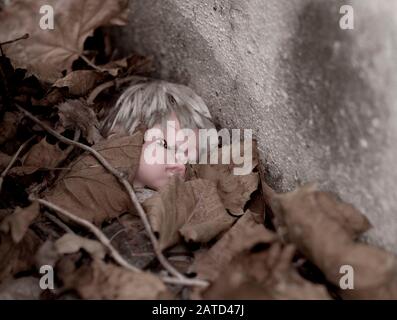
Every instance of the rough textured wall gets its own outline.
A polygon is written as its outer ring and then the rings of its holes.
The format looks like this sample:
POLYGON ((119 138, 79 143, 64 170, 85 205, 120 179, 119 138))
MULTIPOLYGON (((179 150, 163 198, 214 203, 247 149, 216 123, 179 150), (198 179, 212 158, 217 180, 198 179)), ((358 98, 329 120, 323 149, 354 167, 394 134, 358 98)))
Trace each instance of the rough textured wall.
POLYGON ((133 51, 154 56, 158 68, 157 77, 188 84, 204 98, 216 119, 224 126, 232 128, 252 128, 258 140, 262 159, 266 162, 266 167, 272 186, 281 191, 289 190, 306 181, 318 181, 322 189, 335 191, 345 200, 354 204, 367 215, 375 228, 366 235, 370 241, 397 252, 397 90, 397 2, 393 0, 296 0, 203 0, 131 0, 130 27, 114 38, 122 53, 133 51), (339 26, 339 9, 342 4, 352 4, 355 11, 355 30, 341 30, 339 26))

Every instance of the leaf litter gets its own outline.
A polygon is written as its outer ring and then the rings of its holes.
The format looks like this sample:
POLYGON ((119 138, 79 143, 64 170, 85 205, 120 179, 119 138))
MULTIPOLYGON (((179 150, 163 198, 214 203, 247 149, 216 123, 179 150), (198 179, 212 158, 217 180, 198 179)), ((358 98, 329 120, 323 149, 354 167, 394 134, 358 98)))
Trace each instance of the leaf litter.
MULTIPOLYGON (((333 194, 318 190, 312 183, 287 193, 276 193, 267 184, 255 143, 252 169, 249 174, 240 176, 232 174, 236 164, 188 165, 188 179, 183 180, 175 175, 162 190, 145 195, 138 194, 161 251, 172 266, 187 277, 206 281, 207 286, 198 286, 164 280, 166 272, 136 207, 116 177, 99 163, 93 155, 73 145, 65 145, 23 113, 21 107, 65 137, 90 146, 131 183, 137 170, 143 141, 143 129, 130 136, 117 135, 104 140, 99 131, 99 122, 122 88, 134 76, 151 76, 153 69, 150 58, 134 54, 114 60, 111 48, 103 46, 107 25, 122 26, 126 20, 126 1, 108 0, 101 2, 91 0, 47 1, 60 12, 58 29, 44 37, 33 18, 43 1, 14 1, 0 11, 0 42, 13 40, 28 32, 29 37, 3 45, 0 60, 1 75, 0 118, 0 166, 2 177, 0 205, 0 297, 7 299, 221 299, 397 299, 397 259, 393 254, 359 241, 359 236, 372 227, 367 218, 352 206, 341 201, 333 194), (54 267, 56 288, 49 293, 38 288, 40 267, 47 264, 54 267), (341 267, 348 265, 354 269, 354 289, 340 289, 341 267), (31 193, 69 212, 81 220, 70 219, 30 199, 31 193), (108 251, 111 243, 115 249, 137 272, 127 268, 108 251), (93 228, 84 228, 77 220, 99 228, 106 240, 93 237, 93 228), (99 44, 92 50, 86 51, 87 41, 99 44)), ((229 151, 227 146, 221 146, 217 152, 229 151)))

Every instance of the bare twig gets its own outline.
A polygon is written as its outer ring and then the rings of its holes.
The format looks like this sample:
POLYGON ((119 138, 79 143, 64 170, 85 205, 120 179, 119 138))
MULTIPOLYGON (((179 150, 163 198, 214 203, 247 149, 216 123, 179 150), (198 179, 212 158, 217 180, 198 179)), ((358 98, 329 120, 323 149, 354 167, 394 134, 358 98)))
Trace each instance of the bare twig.
MULTIPOLYGON (((127 262, 121 255, 113 246, 111 242, 102 231, 90 222, 73 214, 66 210, 46 200, 37 198, 30 194, 29 198, 31 201, 35 201, 47 207, 68 218, 74 222, 84 227, 95 235, 100 242, 107 248, 110 254, 117 263, 121 266, 125 268, 130 271, 137 272, 144 272, 127 262)), ((160 278, 164 281, 171 284, 188 285, 199 286, 207 286, 206 282, 195 279, 191 279, 187 278, 182 279, 170 277, 165 276, 160 278)), ((67 227, 70 231, 70 233, 75 233, 68 227, 67 227)))
POLYGON ((107 70, 105 70, 91 62, 86 56, 82 55, 78 56, 83 60, 91 67, 96 70, 100 72, 104 72, 107 70))
POLYGON ((38 124, 48 132, 64 143, 74 145, 90 153, 112 174, 117 178, 120 183, 124 186, 142 221, 150 239, 156 255, 162 266, 173 276, 177 278, 180 283, 203 286, 207 286, 209 282, 197 279, 191 279, 184 276, 169 263, 160 249, 157 239, 154 234, 148 219, 144 210, 139 202, 137 197, 131 185, 121 172, 112 167, 102 155, 92 148, 84 144, 69 139, 61 135, 27 111, 21 107, 17 105, 17 108, 25 114, 25 115, 38 124))
POLYGON ((0 192, 1 192, 3 181, 8 172, 11 168, 24 148, 34 137, 31 137, 20 146, 12 158, 8 165, 2 173, 0 177, 0 192))
POLYGON ((3 44, 4 45, 10 44, 23 39, 27 39, 29 38, 29 34, 27 33, 22 36, 15 39, 3 42, 0 43, 0 49, 1 55, 4 55, 2 48, 3 44))
POLYGON ((93 224, 86 220, 79 217, 56 205, 46 200, 37 198, 32 195, 28 198, 32 201, 35 201, 51 209, 84 227, 94 234, 98 239, 108 250, 111 255, 118 264, 122 266, 131 271, 138 272, 142 272, 141 270, 133 266, 126 261, 113 246, 103 232, 93 224))
POLYGON ((44 214, 47 218, 57 225, 67 233, 75 234, 75 232, 69 227, 59 219, 55 216, 46 211, 45 210, 44 214))

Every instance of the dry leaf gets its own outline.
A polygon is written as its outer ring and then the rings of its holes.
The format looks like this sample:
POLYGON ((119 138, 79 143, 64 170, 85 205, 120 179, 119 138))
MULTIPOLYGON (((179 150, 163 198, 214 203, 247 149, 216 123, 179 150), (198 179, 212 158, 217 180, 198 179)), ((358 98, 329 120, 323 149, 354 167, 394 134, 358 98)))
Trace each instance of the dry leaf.
POLYGON ((101 134, 100 134, 98 129, 99 123, 95 114, 93 110, 87 106, 84 100, 79 100, 67 100, 63 103, 57 105, 61 125, 66 129, 74 129, 72 130, 80 129, 84 138, 91 144, 99 142, 102 138, 101 134))
POLYGON ((182 235, 186 241, 203 242, 207 242, 232 225, 236 218, 227 213, 217 193, 216 187, 214 183, 210 181, 201 179, 197 179, 189 181, 184 181, 176 175, 170 179, 170 182, 157 193, 145 201, 143 205, 147 213, 153 229, 159 236, 159 244, 161 249, 165 249, 179 242, 182 235))
POLYGON ((75 234, 67 233, 57 240, 55 241, 54 246, 58 254, 62 255, 69 254, 77 252, 81 249, 83 249, 88 252, 92 256, 101 259, 105 258, 106 250, 100 242, 82 237, 75 234))
POLYGON ((147 214, 153 230, 158 236, 159 245, 162 250, 167 248, 177 243, 180 239, 179 229, 182 227, 187 220, 189 215, 193 210, 195 204, 195 200, 192 188, 188 188, 185 182, 179 176, 175 176, 171 178, 169 183, 156 194, 144 201, 143 206, 147 214))
POLYGON ((84 96, 88 94, 91 90, 95 88, 96 85, 105 79, 105 75, 103 73, 93 70, 77 70, 71 72, 64 77, 56 81, 53 85, 55 87, 66 87, 69 89, 69 93, 76 96, 84 96))
POLYGON ((2 171, 7 167, 10 162, 12 158, 12 156, 10 156, 2 152, 0 152, 0 171, 2 171))
POLYGON ((66 96, 67 96, 68 89, 67 88, 63 88, 51 87, 44 97, 38 100, 33 97, 31 98, 31 102, 33 106, 37 106, 52 107, 64 101, 66 96))
MULTIPOLYGON (((205 179, 214 182, 217 187, 219 195, 226 209, 228 209, 233 215, 242 215, 244 212, 244 207, 251 195, 258 187, 259 177, 257 172, 251 172, 257 165, 256 152, 256 143, 251 146, 253 151, 252 166, 249 174, 243 175, 235 175, 234 168, 242 167, 240 165, 236 165, 232 160, 230 164, 224 164, 219 160, 219 164, 195 164, 190 166, 197 178, 205 179)), ((218 153, 218 159, 224 159, 220 156, 225 153, 230 155, 230 159, 233 160, 233 149, 236 144, 223 146, 214 152, 218 153)), ((240 153, 244 150, 242 142, 239 147, 240 153)))
POLYGON ((41 241, 35 234, 32 230, 28 229, 28 231, 20 242, 16 244, 13 240, 10 235, 0 232, 0 282, 4 279, 10 276, 14 275, 19 272, 26 271, 30 269, 35 265, 34 256, 37 250, 40 245, 41 241))
POLYGON ((17 131, 18 126, 20 121, 22 117, 19 113, 11 112, 5 112, 2 120, 0 126, 0 145, 2 144, 6 141, 14 137, 17 131))
POLYGON ((40 296, 43 291, 39 285, 40 280, 36 278, 32 277, 21 277, 23 278, 14 279, 12 278, 7 280, 0 284, 0 300, 39 300, 40 296))
POLYGON ((199 179, 185 183, 191 186, 195 199, 195 207, 184 224, 179 231, 187 243, 189 241, 206 243, 219 234, 223 231, 229 229, 232 224, 236 221, 236 217, 231 216, 227 213, 217 192, 215 184, 211 181, 199 179))
POLYGON ((0 226, 0 230, 5 233, 10 233, 12 238, 15 243, 19 243, 22 240, 30 225, 36 218, 39 214, 39 207, 38 203, 33 203, 25 208, 17 207, 12 214, 7 216, 1 221, 0 226))
POLYGON ((31 148, 24 156, 22 160, 22 166, 12 168, 10 171, 10 174, 15 175, 24 175, 31 174, 35 172, 40 169, 52 169, 57 167, 59 163, 63 161, 69 153, 61 149, 58 145, 58 143, 54 145, 48 143, 45 136, 40 142, 33 146, 31 148))
POLYGON ((90 265, 85 264, 78 268, 69 265, 72 264, 66 260, 62 260, 57 267, 59 270, 58 274, 63 282, 66 289, 73 289, 84 299, 126 299, 130 300, 134 299, 170 299, 171 295, 162 281, 157 277, 147 272, 133 272, 111 264, 107 264, 99 259, 94 259, 90 265))
POLYGON ((366 299, 397 299, 397 258, 392 254, 375 247, 354 241, 357 235, 368 229, 369 223, 365 216, 351 206, 337 201, 335 197, 328 193, 317 191, 313 185, 307 185, 292 192, 274 196, 271 202, 272 208, 281 228, 285 228, 286 239, 296 245, 299 250, 321 270, 329 281, 339 288, 339 280, 343 275, 340 271, 341 267, 345 265, 351 266, 354 271, 354 290, 339 290, 340 295, 345 298, 366 299))
POLYGON ((149 71, 151 68, 151 63, 152 63, 151 59, 146 57, 134 54, 127 57, 118 60, 112 61, 103 65, 99 65, 100 69, 107 72, 113 76, 119 76, 122 74, 124 76, 132 74, 137 74, 145 71, 149 71))
POLYGON ((302 278, 291 264, 295 248, 291 245, 282 248, 281 243, 275 242, 269 249, 259 252, 252 253, 248 251, 243 252, 237 255, 223 270, 219 278, 203 292, 202 297, 205 299, 276 299, 282 300, 301 299, 331 299, 324 286, 312 283, 302 278))
POLYGON ((248 250, 258 245, 262 245, 266 246, 276 241, 278 237, 274 233, 266 229, 263 225, 256 222, 254 213, 247 211, 242 217, 238 219, 236 223, 208 250, 198 253, 195 258, 195 261, 189 271, 196 273, 199 278, 212 281, 215 280, 237 254, 245 250, 248 250))
POLYGON ((84 42, 87 37, 92 35, 96 28, 106 25, 120 25, 125 21, 127 10, 127 1, 121 0, 106 0, 102 1, 90 0, 70 0, 66 1, 46 0, 31 0, 21 1, 15 0, 0 13, 0 42, 17 38, 26 33, 30 34, 29 39, 16 42, 4 48, 6 55, 11 58, 14 66, 25 68, 39 76, 44 81, 52 82, 60 77, 62 70, 69 70, 74 60, 82 54, 84 42), (40 8, 44 5, 49 5, 53 8, 54 16, 54 29, 42 29, 39 23, 44 15, 40 13, 40 8))
POLYGON ((125 214, 118 219, 114 221, 108 226, 104 227, 102 231, 111 239, 112 244, 129 263, 141 269, 144 269, 156 258, 150 238, 148 236, 142 221, 140 217, 129 214, 125 214))
POLYGON ((194 263, 189 270, 197 274, 199 278, 209 280, 212 284, 206 289, 194 288, 190 297, 194 299, 315 299, 330 299, 323 286, 315 285, 301 278, 291 264, 294 248, 281 248, 277 235, 264 227, 263 223, 258 223, 254 212, 247 211, 223 236, 209 250, 198 253, 194 263))
MULTIPOLYGON (((117 217, 123 213, 135 210, 127 193, 114 176, 110 173, 92 156, 88 154, 84 154, 77 159, 71 166, 70 171, 55 184, 54 188, 45 194, 44 198, 49 201, 67 210, 72 213, 97 225, 101 225, 104 221, 117 217)), ((115 136, 108 139, 104 140, 93 146, 112 166, 121 172, 125 173, 131 183, 135 175, 139 162, 143 139, 143 133, 139 131, 131 136, 115 136)))

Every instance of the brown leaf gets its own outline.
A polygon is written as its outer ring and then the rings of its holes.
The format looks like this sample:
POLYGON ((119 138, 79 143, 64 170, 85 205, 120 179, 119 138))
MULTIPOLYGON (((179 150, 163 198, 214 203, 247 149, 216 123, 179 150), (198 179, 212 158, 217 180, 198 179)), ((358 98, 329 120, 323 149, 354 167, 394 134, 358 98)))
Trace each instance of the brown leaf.
POLYGON ((148 236, 142 221, 140 217, 129 214, 125 214, 118 219, 114 221, 108 226, 107 226, 102 230, 111 241, 113 245, 129 263, 141 269, 145 269, 152 260, 156 258, 150 238, 148 236))
POLYGON ((254 213, 247 211, 211 248, 203 252, 199 252, 195 258, 195 261, 190 270, 190 272, 195 272, 199 278, 212 281, 215 280, 237 254, 243 251, 248 250, 258 245, 269 245, 277 240, 276 234, 266 229, 263 225, 256 222, 254 213))
POLYGON ((35 263, 38 270, 42 265, 48 265, 55 266, 56 264, 64 255, 76 253, 82 249, 86 252, 91 256, 100 259, 104 259, 106 254, 106 250, 102 244, 98 241, 82 237, 75 234, 67 233, 55 241, 48 240, 42 244, 35 254, 35 263))
POLYGON ((91 144, 99 142, 102 138, 101 134, 100 134, 98 129, 99 123, 96 116, 94 111, 85 104, 84 100, 79 100, 67 100, 63 103, 57 105, 61 125, 66 129, 74 129, 72 130, 80 129, 84 138, 91 144))
POLYGON ((1 221, 0 226, 0 230, 5 233, 10 233, 12 238, 15 243, 19 243, 23 238, 27 231, 30 225, 36 218, 39 214, 39 207, 38 203, 33 203, 25 208, 17 207, 12 214, 7 216, 1 221))
POLYGON ((12 158, 12 156, 10 156, 2 152, 0 152, 0 171, 2 171, 7 167, 10 162, 12 158))
POLYGON ((76 96, 84 96, 88 94, 97 84, 105 79, 105 75, 103 73, 93 70, 77 70, 71 72, 64 77, 56 81, 53 85, 55 87, 66 87, 69 89, 69 93, 76 96))
POLYGON ((280 227, 285 229, 287 240, 295 244, 299 250, 321 270, 329 281, 338 287, 343 273, 339 272, 343 265, 352 266, 354 273, 354 290, 339 290, 340 295, 345 298, 368 299, 397 299, 397 258, 392 254, 375 247, 354 241, 357 235, 367 230, 369 226, 368 219, 350 205, 337 201, 335 197, 328 193, 317 191, 313 185, 307 185, 292 192, 277 195, 272 198, 271 205, 280 227))
POLYGON ((52 169, 57 167, 59 163, 63 161, 67 157, 68 153, 64 150, 60 149, 58 143, 54 145, 48 143, 45 136, 40 142, 33 146, 24 156, 22 160, 22 166, 18 167, 15 167, 10 170, 10 174, 18 175, 31 174, 35 172, 40 169, 52 169))
POLYGON ((113 76, 120 76, 120 74, 127 75, 141 73, 150 71, 152 66, 151 65, 152 63, 151 58, 146 57, 133 54, 118 60, 111 61, 107 64, 101 65, 99 67, 113 76))
POLYGON ((104 247, 99 241, 89 239, 79 236, 75 234, 67 233, 57 240, 55 241, 54 246, 58 254, 63 255, 78 252, 81 248, 88 252, 92 256, 101 259, 105 258, 106 250, 104 247))
POLYGON ((6 141, 14 137, 17 131, 18 125, 22 117, 19 113, 9 112, 5 112, 2 120, 0 124, 0 145, 4 143, 6 141))
MULTIPOLYGON (((251 146, 253 151, 252 166, 249 174, 241 175, 236 175, 233 169, 241 167, 241 165, 237 165, 232 161, 233 159, 232 155, 235 144, 224 146, 215 151, 218 155, 218 159, 222 159, 222 153, 229 154, 232 162, 229 164, 224 164, 219 160, 218 164, 195 164, 190 166, 196 177, 212 181, 217 185, 218 193, 226 209, 236 215, 242 215, 244 212, 244 207, 251 195, 258 187, 259 177, 257 172, 251 172, 257 165, 255 143, 251 146)), ((243 142, 240 145, 240 153, 244 151, 243 142)))
MULTIPOLYGON (((72 213, 97 225, 101 225, 103 221, 117 217, 125 212, 135 210, 127 193, 114 176, 110 173, 91 155, 85 154, 77 159, 71 166, 70 171, 55 184, 54 188, 45 194, 44 198, 49 201, 67 210, 72 213)), ((113 167, 126 174, 132 184, 139 162, 143 139, 143 134, 140 130, 131 136, 115 136, 94 145, 93 148, 99 152, 113 167)))
POLYGON ((220 277, 201 295, 205 299, 278 299, 282 300, 301 299, 330 299, 325 286, 314 284, 302 278, 294 268, 291 263, 295 249, 291 244, 283 248, 280 243, 276 242, 269 249, 259 252, 252 253, 248 251, 243 252, 237 255, 222 271, 220 277))
POLYGON ((39 279, 32 277, 24 277, 16 279, 8 279, 2 283, 1 282, 0 289, 0 300, 39 300, 41 293, 43 292, 39 285, 39 279))
POLYGON ((44 97, 38 100, 33 97, 31 98, 31 102, 33 106, 37 106, 52 107, 64 101, 65 100, 65 96, 67 96, 68 90, 69 89, 62 87, 64 88, 51 87, 44 97))
POLYGON ((12 1, 11 5, 0 11, 0 42, 16 38, 26 33, 30 34, 29 39, 16 42, 4 48, 7 56, 11 58, 15 66, 25 68, 36 74, 43 80, 52 82, 60 77, 62 70, 69 70, 74 60, 82 54, 85 39, 92 34, 96 28, 106 25, 119 25, 125 22, 127 10, 127 1, 121 0, 106 0, 102 1, 90 0, 71 0, 67 1, 45 0, 30 0, 26 1, 12 1), (45 30, 41 29, 39 23, 43 16, 39 9, 44 5, 52 6, 54 13, 54 29, 45 30))
POLYGON ((13 240, 10 235, 0 232, 0 282, 4 279, 10 276, 14 275, 19 272, 26 271, 32 268, 35 265, 34 256, 37 250, 40 245, 41 241, 35 234, 32 230, 28 229, 28 231, 20 242, 16 244, 13 240))
POLYGON ((147 212, 154 232, 158 232, 160 248, 164 249, 176 244, 180 241, 182 235, 186 241, 202 242, 206 242, 217 236, 220 232, 229 228, 236 219, 227 213, 217 193, 216 187, 214 183, 207 180, 199 179, 188 181, 184 181, 175 175, 166 186, 162 188, 159 192, 146 200, 143 205, 147 212))
POLYGON ((154 275, 147 272, 132 272, 120 267, 106 263, 98 259, 94 259, 90 265, 85 264, 77 269, 72 266, 64 266, 69 262, 64 260, 56 267, 60 270, 58 274, 67 289, 73 289, 84 299, 126 299, 130 300, 141 299, 170 299, 171 295, 162 281, 154 275))
POLYGON ((293 248, 281 248, 277 235, 264 227, 263 223, 257 222, 255 213, 248 211, 219 240, 209 250, 198 253, 194 263, 188 271, 197 273, 198 278, 209 280, 212 284, 208 289, 194 288, 190 298, 199 299, 306 299, 312 298, 317 299, 325 299, 329 298, 324 287, 314 285, 300 277, 291 264, 293 248))

